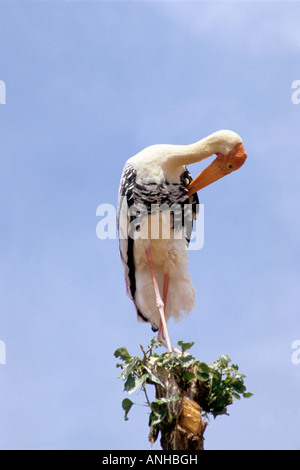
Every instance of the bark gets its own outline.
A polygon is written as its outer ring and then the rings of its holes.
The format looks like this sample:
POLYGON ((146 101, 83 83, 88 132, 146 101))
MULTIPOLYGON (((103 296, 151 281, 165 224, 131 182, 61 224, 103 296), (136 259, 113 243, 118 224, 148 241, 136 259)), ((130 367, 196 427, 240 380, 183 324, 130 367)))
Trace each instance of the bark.
MULTIPOLYGON (((207 423, 203 423, 201 413, 201 409, 205 409, 207 405, 206 398, 207 400, 208 391, 206 382, 202 382, 196 379, 197 375, 195 372, 195 378, 190 381, 187 389, 185 383, 165 369, 157 366, 153 366, 153 371, 158 379, 163 383, 164 387, 162 387, 155 382, 156 398, 169 398, 175 394, 178 394, 179 400, 167 404, 167 416, 163 423, 160 423, 159 428, 161 435, 161 445, 164 450, 204 450, 204 434, 207 423)), ((155 440, 150 432, 149 440, 154 442, 155 440)))
POLYGON ((204 450, 204 432, 207 424, 203 424, 201 416, 201 409, 198 403, 186 397, 182 397, 178 403, 178 414, 175 425, 161 429, 161 445, 164 450, 204 450))

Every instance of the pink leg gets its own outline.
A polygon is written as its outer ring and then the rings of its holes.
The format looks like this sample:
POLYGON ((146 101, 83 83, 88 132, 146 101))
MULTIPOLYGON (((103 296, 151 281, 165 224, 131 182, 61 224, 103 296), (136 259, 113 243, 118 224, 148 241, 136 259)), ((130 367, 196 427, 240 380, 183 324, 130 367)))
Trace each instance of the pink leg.
MULTIPOLYGON (((163 339, 165 334, 165 336, 168 350, 172 353, 172 349, 168 333, 165 317, 164 310, 165 310, 164 306, 164 302, 162 300, 160 295, 158 286, 155 275, 153 263, 151 255, 150 247, 146 247, 146 252, 153 282, 154 289, 156 300, 157 307, 159 311, 160 317, 160 325, 158 335, 159 340, 161 335, 163 339)), ((166 302, 167 295, 168 281, 165 289, 166 279, 166 274, 164 282, 164 298, 166 302)))
MULTIPOLYGON (((166 317, 165 312, 166 314, 166 307, 167 297, 169 282, 169 274, 167 273, 164 278, 163 296, 164 312, 164 316, 166 317)), ((160 340, 165 341, 165 339, 162 322, 160 319, 160 324, 158 334, 158 338, 159 342, 160 340)))
POLYGON ((163 298, 164 306, 166 307, 167 298, 169 282, 169 274, 167 274, 169 273, 165 274, 164 281, 163 294, 163 298))

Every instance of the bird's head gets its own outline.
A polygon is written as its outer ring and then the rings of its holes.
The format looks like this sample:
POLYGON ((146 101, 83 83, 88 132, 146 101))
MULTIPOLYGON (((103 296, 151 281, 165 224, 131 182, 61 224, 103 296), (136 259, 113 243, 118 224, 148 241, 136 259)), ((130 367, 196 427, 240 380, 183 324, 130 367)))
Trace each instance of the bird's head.
POLYGON ((233 147, 227 154, 218 152, 216 152, 217 158, 206 168, 189 184, 187 188, 189 196, 212 183, 238 169, 243 165, 247 157, 245 150, 242 143, 240 142, 233 147))

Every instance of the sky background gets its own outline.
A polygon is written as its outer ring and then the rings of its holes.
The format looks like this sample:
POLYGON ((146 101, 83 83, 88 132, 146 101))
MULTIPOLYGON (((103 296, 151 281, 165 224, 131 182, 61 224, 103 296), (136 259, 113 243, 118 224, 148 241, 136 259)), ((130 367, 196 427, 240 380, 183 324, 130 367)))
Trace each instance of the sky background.
MULTIPOLYGON (((126 346, 132 354, 140 354, 140 344, 147 346, 153 335, 149 325, 137 323, 133 305, 126 295, 117 239, 98 240, 96 208, 102 203, 116 204, 120 177, 125 161, 143 148, 154 143, 190 144, 219 129, 230 129, 240 134, 249 157, 244 166, 237 172, 202 190, 198 197, 205 207, 205 241, 202 250, 190 251, 189 269, 197 292, 195 309, 183 322, 168 324, 173 345, 180 340, 196 342, 191 352, 200 359, 210 363, 226 353, 247 377, 244 382, 254 397, 237 401, 227 409, 230 415, 211 420, 205 434, 205 449, 300 449, 299 408, 300 365, 292 363, 292 343, 300 338, 299 305, 300 157, 300 105, 292 104, 292 81, 300 79, 300 2, 192 1, 0 1, 0 79, 6 82, 6 105, 0 105, 0 338, 6 345, 6 365, 0 365, 0 449, 148 449, 148 408, 133 407, 125 423, 121 403, 126 396, 113 353, 119 346, 126 346)), ((203 166, 196 164, 188 168, 195 177, 203 166)), ((143 395, 132 398, 143 403, 143 395)), ((152 448, 161 449, 159 441, 152 448)))

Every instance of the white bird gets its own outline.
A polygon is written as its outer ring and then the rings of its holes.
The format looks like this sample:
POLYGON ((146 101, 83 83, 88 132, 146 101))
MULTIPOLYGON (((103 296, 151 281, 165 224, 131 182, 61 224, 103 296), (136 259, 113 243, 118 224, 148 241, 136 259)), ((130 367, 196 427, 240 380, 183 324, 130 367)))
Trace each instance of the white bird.
POLYGON ((188 270, 188 257, 187 250, 192 230, 192 225, 197 213, 198 201, 197 191, 237 169, 243 165, 247 157, 240 136, 233 131, 223 130, 214 133, 195 143, 188 145, 153 145, 146 148, 128 160, 125 165, 120 182, 117 221, 119 233, 119 244, 121 259, 124 267, 127 292, 135 305, 138 319, 151 323, 153 331, 158 331, 158 337, 171 352, 172 349, 166 323, 170 317, 179 320, 193 309, 195 301, 195 292, 188 270), (203 160, 214 154, 218 156, 194 181, 185 166, 203 160))

